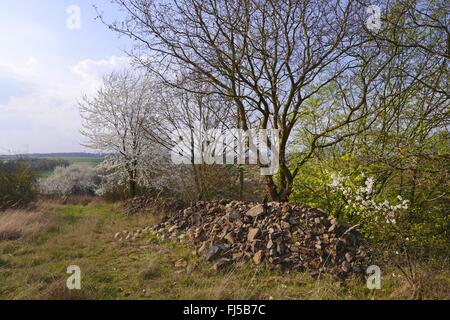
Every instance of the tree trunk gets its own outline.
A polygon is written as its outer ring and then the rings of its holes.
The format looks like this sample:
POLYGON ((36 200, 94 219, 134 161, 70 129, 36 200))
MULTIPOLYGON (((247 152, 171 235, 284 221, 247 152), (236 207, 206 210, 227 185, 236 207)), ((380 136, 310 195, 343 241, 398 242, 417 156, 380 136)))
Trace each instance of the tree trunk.
POLYGON ((130 178, 129 181, 129 194, 130 198, 132 198, 136 196, 137 186, 136 180, 134 178, 130 178))
POLYGON ((269 196, 271 201, 280 202, 288 202, 292 191, 292 181, 288 178, 280 171, 279 176, 280 183, 277 185, 274 180, 274 176, 265 176, 266 191, 269 196))
POLYGON ((132 198, 136 196, 137 196, 137 187, 138 189, 137 180, 137 175, 138 175, 136 167, 137 167, 137 163, 135 160, 132 165, 133 165, 132 170, 131 168, 128 172, 129 180, 129 196, 132 198))
POLYGON ((192 163, 193 175, 196 188, 197 192, 197 200, 199 201, 203 200, 203 189, 202 184, 200 180, 198 169, 194 163, 192 163))
POLYGON ((286 164, 286 145, 287 141, 286 128, 282 132, 281 140, 278 152, 279 160, 279 171, 276 176, 278 181, 277 182, 273 181, 275 176, 266 176, 265 180, 266 184, 266 191, 270 197, 271 201, 282 202, 288 202, 292 191, 294 176, 291 172, 286 164))
POLYGON ((239 195, 239 200, 242 201, 243 199, 244 181, 244 171, 242 167, 243 166, 239 166, 239 192, 238 197, 239 195))

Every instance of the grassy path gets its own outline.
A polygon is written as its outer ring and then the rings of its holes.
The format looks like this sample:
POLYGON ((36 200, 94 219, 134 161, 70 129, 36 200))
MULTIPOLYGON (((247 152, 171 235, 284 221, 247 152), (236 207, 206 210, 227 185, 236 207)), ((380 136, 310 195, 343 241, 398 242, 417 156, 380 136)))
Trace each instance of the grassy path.
POLYGON ((41 203, 37 209, 48 217, 50 222, 38 232, 16 239, 0 241, 0 299, 66 299, 70 298, 95 299, 351 299, 390 298, 402 297, 396 280, 390 277, 384 278, 383 289, 376 292, 369 292, 362 280, 352 280, 344 286, 327 277, 317 280, 312 279, 308 274, 296 273, 288 275, 269 270, 264 264, 258 268, 247 266, 220 272, 213 270, 211 265, 193 253, 193 248, 186 244, 170 242, 160 242, 149 235, 135 243, 114 241, 113 236, 117 231, 128 230, 153 224, 157 219, 150 217, 127 217, 120 210, 118 206, 110 204, 68 205, 41 203), (66 270, 69 265, 79 265, 82 273, 82 291, 70 291, 65 289, 67 276, 66 270))

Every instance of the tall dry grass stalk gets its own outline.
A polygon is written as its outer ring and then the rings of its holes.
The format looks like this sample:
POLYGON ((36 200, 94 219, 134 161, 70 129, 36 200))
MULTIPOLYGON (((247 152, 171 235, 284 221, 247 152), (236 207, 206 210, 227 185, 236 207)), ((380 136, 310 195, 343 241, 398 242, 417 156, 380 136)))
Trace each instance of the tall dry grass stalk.
POLYGON ((53 224, 53 219, 47 215, 37 211, 15 210, 9 210, 3 213, 0 213, 0 240, 15 240, 25 236, 33 236, 44 230, 48 230, 53 224))

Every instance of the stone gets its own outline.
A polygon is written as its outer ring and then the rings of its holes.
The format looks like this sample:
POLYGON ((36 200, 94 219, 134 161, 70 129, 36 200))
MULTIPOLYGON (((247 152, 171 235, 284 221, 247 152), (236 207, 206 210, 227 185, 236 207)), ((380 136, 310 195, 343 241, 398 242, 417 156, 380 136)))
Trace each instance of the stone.
POLYGON ((263 255, 263 251, 261 250, 256 253, 255 254, 253 257, 253 262, 257 265, 259 265, 262 261, 263 255))
POLYGON ((206 259, 207 261, 211 261, 217 258, 221 250, 221 247, 217 245, 214 245, 210 247, 206 255, 206 259))
POLYGON ((264 244, 261 240, 257 239, 256 239, 250 244, 251 252, 256 252, 265 248, 264 244))
POLYGON ((342 271, 345 272, 349 272, 351 267, 350 263, 348 261, 344 261, 341 266, 342 271))
POLYGON ((243 252, 235 252, 234 254, 233 252, 232 258, 235 262, 236 261, 240 259, 244 256, 243 252))
POLYGON ((259 236, 261 230, 258 228, 249 228, 248 234, 247 237, 247 241, 252 242, 259 236))
POLYGON ((333 225, 337 225, 337 219, 334 217, 330 217, 329 220, 329 222, 333 225))
POLYGON ((280 225, 282 230, 290 229, 290 224, 288 222, 282 221, 281 221, 280 225))
POLYGON ((259 204, 253 207, 249 210, 247 211, 246 215, 251 217, 255 218, 260 215, 264 213, 264 209, 263 205, 259 204))
POLYGON ((233 237, 233 232, 229 232, 224 238, 228 243, 233 244, 235 243, 234 236, 233 237))
POLYGON ((234 222, 240 220, 242 218, 242 214, 238 211, 234 210, 229 213, 228 218, 230 222, 234 222))
MULTIPOLYGON (((265 215, 265 207, 261 204, 235 201, 231 201, 224 205, 219 201, 203 202, 199 201, 191 207, 165 218, 157 226, 149 227, 159 240, 185 237, 191 241, 196 254, 204 256, 207 260, 214 263, 214 268, 218 270, 232 264, 240 264, 244 261, 249 260, 256 265, 261 264, 265 258, 272 268, 280 268, 283 272, 296 271, 306 271, 314 274, 323 273, 330 273, 341 279, 354 274, 364 274, 364 269, 357 267, 367 262, 369 250, 363 236, 355 230, 351 230, 343 237, 345 224, 317 209, 283 203, 270 202, 266 205, 271 214, 265 215)), ((185 273, 188 267, 181 261, 176 264, 185 273)), ((126 237, 129 233, 118 237, 126 237)))
POLYGON ((345 255, 345 257, 346 261, 350 263, 350 261, 351 263, 353 259, 353 255, 351 253, 347 252, 345 255))
POLYGON ((290 217, 289 220, 289 222, 291 226, 295 226, 299 224, 299 222, 298 218, 294 217, 290 217))

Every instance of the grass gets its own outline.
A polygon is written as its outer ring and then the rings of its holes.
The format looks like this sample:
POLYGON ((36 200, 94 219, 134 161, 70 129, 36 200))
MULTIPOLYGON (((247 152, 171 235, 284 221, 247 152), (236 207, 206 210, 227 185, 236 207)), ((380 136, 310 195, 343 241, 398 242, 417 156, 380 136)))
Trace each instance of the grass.
POLYGON ((64 160, 69 162, 71 164, 81 163, 85 163, 90 165, 94 167, 101 163, 103 160, 103 158, 82 157, 62 157, 50 158, 50 157, 46 159, 49 159, 64 160))
MULTIPOLYGON (((92 167, 96 167, 97 166, 104 160, 103 158, 83 157, 45 157, 45 159, 61 160, 68 161, 70 165, 75 164, 86 164, 92 167)), ((46 170, 44 171, 40 171, 35 173, 35 175, 39 178, 46 178, 50 176, 53 172, 55 170, 46 170)))
MULTIPOLYGON (((401 278, 391 276, 388 272, 384 273, 382 290, 371 291, 366 288, 364 279, 351 279, 344 285, 326 276, 318 280, 312 278, 306 273, 283 274, 272 270, 265 264, 258 267, 248 264, 222 271, 215 271, 210 263, 194 254, 194 248, 187 243, 162 242, 150 234, 135 242, 118 242, 113 239, 115 233, 124 230, 131 230, 156 223, 157 218, 139 216, 129 217, 122 213, 118 205, 95 202, 85 205, 66 205, 46 201, 37 205, 38 221, 47 221, 31 233, 23 232, 18 236, 0 242, 0 299, 395 299, 408 297, 408 289, 401 278), (70 291, 64 288, 67 277, 66 270, 69 265, 79 265, 82 273, 82 291, 70 291)), ((450 278, 449 273, 437 275, 441 287, 435 297, 431 292, 429 298, 449 298, 450 278)), ((8 218, 0 216, 0 229, 8 218)), ((25 218, 25 223, 17 222, 17 226, 30 225, 25 218)))
MULTIPOLYGON (((37 159, 60 160, 67 161, 70 165, 75 164, 86 164, 92 167, 98 166, 105 158, 100 157, 96 157, 88 156, 84 157, 80 156, 50 156, 52 155, 40 156, 34 155, 33 158, 37 159)), ((43 170, 33 173, 39 178, 47 178, 52 174, 54 170, 43 170)), ((0 161, 5 160, 14 159, 14 156, 10 156, 0 155, 0 161)))
POLYGON ((46 178, 50 176, 53 172, 55 170, 47 170, 43 171, 35 172, 34 175, 38 178, 46 178))
POLYGON ((24 237, 31 237, 45 230, 51 229, 52 225, 52 219, 40 212, 35 211, 15 210, 10 210, 0 215, 0 240, 15 240, 24 237))

